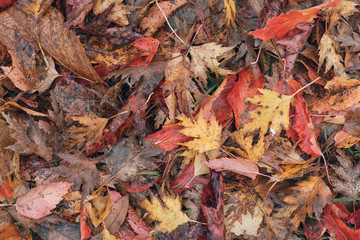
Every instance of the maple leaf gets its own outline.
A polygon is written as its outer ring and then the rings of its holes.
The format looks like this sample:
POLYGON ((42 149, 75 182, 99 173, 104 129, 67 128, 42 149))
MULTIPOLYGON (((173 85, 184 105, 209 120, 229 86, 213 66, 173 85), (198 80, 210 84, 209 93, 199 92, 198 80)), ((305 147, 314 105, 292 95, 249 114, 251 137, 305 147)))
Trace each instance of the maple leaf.
POLYGON ((295 29, 298 24, 303 23, 313 23, 315 18, 317 17, 318 12, 322 9, 330 7, 335 7, 343 0, 331 0, 315 7, 303 10, 292 10, 284 14, 280 14, 279 16, 269 19, 267 23, 265 28, 256 30, 248 33, 255 37, 264 40, 262 41, 267 41, 271 39, 279 40, 285 37, 291 31, 295 29))
POLYGON ((15 207, 18 212, 22 215, 26 217, 34 219, 38 219, 50 214, 51 212, 62 199, 63 197, 68 191, 73 184, 74 183, 60 182, 56 182, 45 185, 38 186, 32 189, 24 195, 18 198, 15 207))
POLYGON ((326 204, 331 202, 332 194, 330 189, 325 183, 320 176, 309 176, 308 178, 298 183, 296 187, 291 187, 292 195, 288 195, 282 199, 286 203, 298 206, 294 213, 294 217, 291 221, 294 225, 296 229, 300 223, 305 221, 306 215, 312 216, 314 211, 316 217, 319 218, 326 204))
POLYGON ((351 15, 358 11, 356 7, 358 5, 356 2, 343 0, 343 1, 339 2, 341 3, 335 7, 329 9, 326 13, 326 15, 329 21, 329 29, 331 29, 331 27, 343 17, 347 18, 346 19, 351 15))
POLYGON ((335 74, 345 77, 347 76, 345 72, 345 68, 343 64, 342 63, 342 58, 339 53, 338 55, 339 49, 339 43, 332 38, 328 33, 325 33, 322 37, 320 41, 319 50, 319 67, 321 67, 325 59, 326 61, 325 73, 329 71, 331 67, 334 67, 335 74))
POLYGON ((9 124, 9 128, 14 129, 11 133, 12 138, 16 139, 18 141, 13 145, 7 147, 7 148, 19 153, 26 154, 36 154, 41 157, 48 161, 52 159, 53 148, 50 146, 52 146, 56 149, 56 136, 52 136, 41 129, 38 123, 35 123, 33 119, 30 119, 28 128, 21 120, 17 120, 3 113, 3 115, 9 124))
POLYGON ((152 197, 152 202, 146 199, 139 204, 140 206, 144 208, 150 213, 150 217, 152 220, 156 220, 160 222, 155 228, 154 231, 160 231, 165 233, 169 233, 176 229, 179 226, 191 220, 181 210, 181 204, 178 195, 175 199, 163 194, 161 198, 164 203, 164 206, 156 197, 152 197))
POLYGON ((333 190, 342 194, 346 197, 351 198, 358 198, 360 195, 360 188, 358 183, 360 176, 360 165, 354 166, 350 157, 345 154, 339 150, 337 155, 337 159, 341 166, 330 165, 335 171, 338 177, 332 177, 332 181, 335 187, 333 190))
POLYGON ((192 46, 188 49, 191 56, 191 70, 195 76, 200 78, 201 82, 206 83, 206 77, 207 79, 206 73, 207 69, 211 69, 212 71, 217 73, 223 76, 235 73, 232 71, 223 68, 219 65, 224 63, 231 58, 234 54, 234 47, 223 47, 217 43, 212 42, 208 43, 198 46, 192 46), (221 59, 221 63, 219 61, 221 59))
POLYGON ((83 127, 79 127, 67 130, 67 132, 74 133, 70 136, 72 139, 72 141, 74 141, 73 145, 78 144, 80 145, 80 148, 85 145, 85 149, 86 149, 99 140, 102 136, 103 131, 108 121, 108 119, 104 118, 100 118, 95 116, 93 117, 89 116, 86 116, 82 117, 71 117, 74 121, 78 121, 81 124, 85 126, 83 127))
POLYGON ((198 114, 194 122, 189 118, 183 115, 176 118, 181 121, 181 125, 185 128, 179 131, 179 132, 189 137, 193 137, 194 139, 185 143, 180 144, 186 146, 190 149, 202 153, 212 150, 221 148, 222 139, 221 135, 222 131, 222 127, 218 124, 214 115, 211 116, 209 123, 205 120, 203 109, 198 114))
POLYGON ((233 0, 224 0, 224 4, 226 20, 228 28, 230 25, 235 28, 234 19, 236 12, 236 8, 235 4, 233 0))
POLYGON ((75 154, 71 154, 63 153, 57 155, 70 165, 68 166, 59 166, 54 168, 55 172, 62 176, 68 177, 68 181, 74 183, 73 188, 74 191, 79 191, 82 185, 83 195, 82 202, 93 188, 98 184, 99 178, 99 174, 95 164, 99 161, 89 161, 84 155, 79 152, 75 152, 75 154))

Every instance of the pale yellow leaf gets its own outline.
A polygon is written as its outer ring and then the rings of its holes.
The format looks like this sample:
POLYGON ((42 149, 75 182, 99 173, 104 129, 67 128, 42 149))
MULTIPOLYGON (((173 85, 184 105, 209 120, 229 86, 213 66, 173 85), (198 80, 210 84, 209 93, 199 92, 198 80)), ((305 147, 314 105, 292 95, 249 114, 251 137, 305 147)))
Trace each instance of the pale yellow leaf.
POLYGON ((335 74, 339 76, 346 77, 345 68, 342 62, 342 57, 338 54, 339 50, 339 42, 335 40, 327 33, 325 33, 322 37, 320 41, 319 50, 319 67, 321 67, 324 61, 325 60, 326 60, 325 71, 325 73, 329 71, 333 66, 334 68, 335 74))
POLYGON ((231 70, 228 70, 220 67, 220 63, 219 60, 222 59, 222 63, 224 63, 231 58, 234 54, 234 47, 223 47, 217 43, 211 42, 213 43, 208 43, 198 46, 191 46, 189 50, 191 57, 191 71, 194 73, 195 77, 199 77, 202 82, 206 82, 206 74, 207 68, 218 74, 223 76, 235 73, 231 70))
POLYGON ((181 125, 185 127, 180 132, 184 135, 195 138, 188 142, 181 144, 200 153, 203 153, 212 150, 216 149, 220 149, 222 141, 221 135, 222 131, 222 127, 217 123, 216 116, 212 115, 209 122, 207 122, 204 116, 204 112, 201 110, 194 121, 194 122, 189 118, 184 115, 179 116, 177 119, 181 121, 181 125))
POLYGON ((205 174, 208 174, 210 172, 208 167, 204 164, 203 165, 203 161, 206 161, 206 157, 204 153, 200 153, 196 155, 194 161, 194 177, 205 174))
POLYGON ((163 204, 155 197, 153 197, 151 202, 146 199, 140 203, 140 206, 146 209, 150 214, 150 218, 153 220, 159 221, 159 225, 155 227, 154 231, 160 231, 165 233, 169 233, 176 229, 178 226, 190 221, 190 218, 185 215, 181 210, 181 203, 179 200, 179 196, 174 199, 168 196, 164 195, 162 197, 163 204))

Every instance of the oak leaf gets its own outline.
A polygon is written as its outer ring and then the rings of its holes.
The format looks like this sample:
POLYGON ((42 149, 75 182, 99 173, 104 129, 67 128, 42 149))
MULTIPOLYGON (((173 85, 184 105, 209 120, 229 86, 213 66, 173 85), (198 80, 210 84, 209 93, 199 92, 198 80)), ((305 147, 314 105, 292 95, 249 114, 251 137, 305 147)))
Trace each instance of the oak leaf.
POLYGON ((56 183, 51 183, 47 185, 42 185, 32 189, 24 195, 18 198, 15 207, 18 212, 22 215, 26 217, 34 219, 38 219, 50 214, 51 212, 62 199, 63 197, 68 191, 73 184, 65 182, 54 182, 56 183))
POLYGON ((222 127, 218 124, 214 115, 211 116, 209 122, 207 122, 204 116, 204 112, 201 110, 194 121, 194 122, 189 118, 183 115, 182 115, 177 118, 181 121, 181 125, 185 128, 179 131, 179 132, 189 137, 193 137, 194 139, 185 143, 180 144, 186 146, 190 149, 194 150, 200 153, 203 153, 212 150, 220 148, 222 143, 222 137, 221 135, 222 131, 222 127))
POLYGON ((339 42, 335 40, 327 33, 325 33, 322 37, 320 41, 319 50, 319 67, 321 67, 325 59, 326 61, 325 73, 329 71, 331 67, 334 67, 335 74, 340 75, 338 76, 346 77, 345 68, 343 64, 342 63, 342 58, 339 53, 339 42))
POLYGON ((181 210, 181 203, 178 195, 175 199, 165 195, 163 195, 162 198, 163 204, 155 197, 152 198, 152 202, 146 199, 140 203, 140 206, 146 209, 150 213, 150 217, 152 220, 156 220, 160 222, 155 228, 154 231, 160 231, 165 233, 169 233, 176 229, 179 226, 191 220, 181 210))

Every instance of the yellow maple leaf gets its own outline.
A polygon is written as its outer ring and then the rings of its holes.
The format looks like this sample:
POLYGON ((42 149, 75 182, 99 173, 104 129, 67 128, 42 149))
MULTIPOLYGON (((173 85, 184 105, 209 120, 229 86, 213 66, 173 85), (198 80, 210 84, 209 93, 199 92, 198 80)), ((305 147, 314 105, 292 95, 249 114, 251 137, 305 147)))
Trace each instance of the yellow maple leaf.
POLYGON ((233 0, 224 0, 225 15, 226 17, 227 24, 228 28, 230 25, 235 28, 234 19, 236 12, 236 8, 235 4, 233 0))
POLYGON ((272 134, 279 133, 283 128, 287 129, 289 125, 289 109, 292 96, 288 96, 280 93, 269 90, 263 89, 258 89, 263 95, 257 95, 247 100, 251 103, 256 105, 260 105, 259 107, 249 113, 249 115, 253 122, 248 123, 242 128, 238 132, 245 134, 260 129, 260 135, 265 135, 269 128, 272 134))
POLYGON ((289 109, 292 97, 274 91, 263 89, 258 89, 263 95, 257 95, 247 100, 248 102, 259 106, 254 110, 249 112, 249 117, 252 121, 246 124, 240 129, 237 132, 233 133, 233 137, 237 143, 241 146, 244 151, 241 156, 255 162, 259 161, 264 151, 264 144, 265 134, 270 130, 271 135, 279 134, 283 128, 286 129, 289 127, 289 109), (259 130, 257 142, 254 144, 254 132, 259 130))
POLYGON ((73 141, 71 141, 75 144, 76 143, 80 143, 80 146, 81 145, 85 144, 85 148, 87 148, 100 139, 102 135, 102 133, 108 121, 108 119, 107 118, 103 118, 86 116, 84 117, 70 117, 75 121, 77 121, 85 127, 79 127, 72 129, 68 130, 68 132, 74 133, 71 137, 73 141))
POLYGON ((205 119, 203 110, 201 110, 194 121, 194 122, 189 118, 184 115, 177 117, 178 120, 182 121, 181 124, 185 128, 180 131, 184 135, 195 138, 188 142, 181 144, 183 145, 188 147, 188 148, 201 153, 216 149, 220 149, 222 139, 221 135, 222 131, 222 127, 217 123, 216 116, 212 115, 209 122, 205 119))
POLYGON ((339 48, 339 42, 335 40, 327 33, 325 33, 322 37, 320 41, 319 48, 319 67, 321 67, 326 58, 325 73, 329 71, 331 67, 334 67, 335 74, 340 75, 338 76, 346 77, 345 68, 343 64, 342 63, 342 57, 338 54, 339 48))
POLYGON ((140 203, 140 206, 146 209, 150 213, 150 217, 152 220, 156 220, 160 222, 155 228, 154 231, 158 231, 166 233, 170 233, 180 225, 181 225, 191 220, 181 210, 181 204, 179 200, 179 196, 175 198, 175 199, 165 195, 163 195, 162 198, 163 204, 155 197, 153 197, 151 202, 146 199, 140 203))

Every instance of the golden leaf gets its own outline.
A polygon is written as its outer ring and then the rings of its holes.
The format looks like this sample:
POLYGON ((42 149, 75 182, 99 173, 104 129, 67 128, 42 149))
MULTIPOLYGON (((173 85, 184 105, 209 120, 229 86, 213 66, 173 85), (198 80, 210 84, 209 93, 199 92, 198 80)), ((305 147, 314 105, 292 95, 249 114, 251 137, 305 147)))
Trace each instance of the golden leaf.
POLYGON ((270 90, 262 89, 258 89, 263 95, 257 95, 247 100, 251 103, 257 105, 261 105, 259 107, 249 113, 249 115, 253 122, 248 123, 242 128, 239 131, 240 133, 245 134, 260 129, 260 135, 265 135, 269 128, 272 134, 279 134, 283 128, 287 129, 289 126, 289 109, 292 96, 284 95, 270 90))
POLYGON ((85 205, 88 212, 93 225, 97 228, 107 217, 110 214, 111 210, 111 199, 110 195, 106 196, 108 197, 106 198, 102 196, 97 196, 91 195, 93 196, 88 197, 88 199, 94 198, 90 201, 85 202, 85 205))
POLYGON ((236 8, 235 4, 233 0, 224 0, 225 15, 226 17, 227 24, 228 28, 230 25, 235 28, 234 19, 236 12, 236 8))
POLYGON ((181 225, 191 220, 181 210, 181 204, 179 200, 179 196, 174 199, 169 196, 163 195, 161 200, 165 203, 165 207, 156 197, 153 197, 151 202, 146 199, 140 203, 140 206, 146 209, 150 213, 150 217, 152 220, 156 220, 160 222, 155 228, 154 231, 160 231, 166 233, 170 233, 180 225, 181 225))
POLYGON ((321 67, 326 58, 325 73, 329 71, 331 67, 334 67, 335 74, 339 75, 343 77, 346 77, 345 68, 343 64, 342 63, 342 57, 338 54, 339 46, 339 42, 334 40, 329 34, 325 33, 322 37, 320 41, 319 50, 319 67, 321 67))
POLYGON ((201 110, 194 121, 194 122, 189 118, 183 115, 179 116, 177 119, 181 121, 181 125, 185 127, 180 132, 184 135, 195 138, 188 142, 181 144, 200 153, 203 153, 212 150, 221 148, 221 142, 222 140, 221 135, 222 131, 222 127, 217 123, 215 115, 211 115, 209 124, 206 120, 204 116, 204 112, 201 110))

